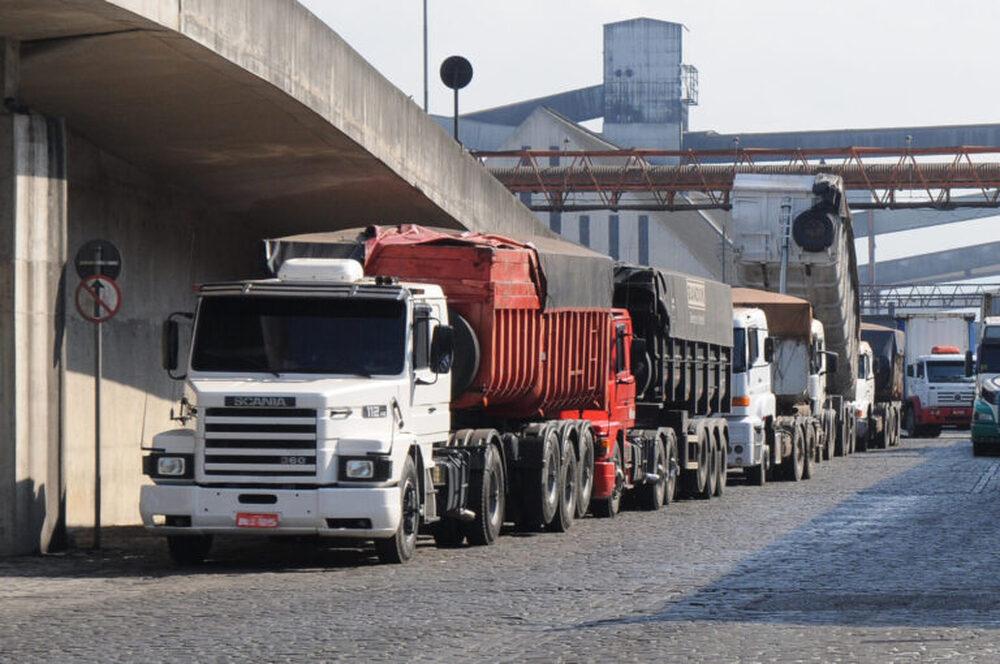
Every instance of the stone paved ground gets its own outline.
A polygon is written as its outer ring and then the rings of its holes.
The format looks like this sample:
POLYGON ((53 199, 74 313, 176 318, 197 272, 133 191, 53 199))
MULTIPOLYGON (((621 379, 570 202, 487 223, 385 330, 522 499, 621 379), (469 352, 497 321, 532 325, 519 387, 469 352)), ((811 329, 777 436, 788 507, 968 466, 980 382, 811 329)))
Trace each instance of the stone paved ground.
POLYGON ((104 553, 86 552, 86 533, 78 533, 79 550, 64 555, 0 560, 0 661, 189 661, 194 662, 344 660, 632 661, 781 662, 997 661, 1000 656, 1000 536, 1000 458, 974 458, 967 439, 952 435, 936 440, 904 440, 903 448, 870 452, 822 464, 816 478, 800 484, 774 483, 761 488, 731 484, 722 500, 679 502, 657 513, 627 512, 613 522, 587 518, 564 535, 505 536, 494 547, 438 551, 428 540, 408 566, 378 566, 365 548, 334 549, 309 543, 227 540, 219 543, 207 565, 194 572, 171 567, 161 542, 132 529, 106 532, 104 553))

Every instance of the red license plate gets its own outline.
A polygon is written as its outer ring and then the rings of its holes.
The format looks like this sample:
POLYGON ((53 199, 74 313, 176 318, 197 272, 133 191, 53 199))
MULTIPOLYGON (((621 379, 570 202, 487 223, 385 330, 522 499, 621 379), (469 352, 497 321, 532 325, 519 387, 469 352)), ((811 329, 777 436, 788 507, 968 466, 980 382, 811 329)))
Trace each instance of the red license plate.
POLYGON ((277 528, 279 524, 279 519, 277 514, 243 513, 237 513, 236 522, 237 527, 254 528, 277 528))

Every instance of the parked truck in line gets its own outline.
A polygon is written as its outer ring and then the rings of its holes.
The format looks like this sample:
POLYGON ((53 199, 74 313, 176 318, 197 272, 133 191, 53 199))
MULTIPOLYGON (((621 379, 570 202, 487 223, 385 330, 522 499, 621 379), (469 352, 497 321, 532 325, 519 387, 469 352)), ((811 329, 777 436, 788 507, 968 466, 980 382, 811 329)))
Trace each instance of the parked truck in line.
POLYGON ((905 368, 902 427, 910 437, 939 436, 943 426, 970 427, 975 389, 975 380, 965 375, 965 354, 971 354, 971 341, 974 337, 974 314, 955 312, 939 312, 899 315, 894 318, 895 327, 905 333, 905 368))
POLYGON ((985 293, 982 301, 978 338, 975 354, 975 362, 968 372, 975 379, 975 394, 970 432, 974 455, 1000 452, 1000 298, 997 293, 985 293))
MULTIPOLYGON (((673 497, 677 476, 688 491, 705 497, 721 493, 726 474, 721 460, 728 433, 721 415, 728 411, 731 332, 701 337, 713 320, 706 312, 728 303, 728 288, 680 276, 675 293, 649 288, 649 268, 630 273, 615 285, 611 259, 562 241, 534 239, 530 244, 501 236, 440 231, 410 225, 267 241, 265 254, 274 278, 200 285, 186 382, 195 400, 181 405, 184 428, 157 434, 143 465, 154 484, 142 488, 140 507, 145 527, 164 536, 177 563, 196 563, 208 554, 213 534, 311 535, 372 540, 382 562, 404 562, 412 556, 419 531, 429 530, 439 545, 491 544, 507 520, 522 529, 565 530, 589 508, 598 516, 613 516, 629 490, 643 506, 653 510, 673 497), (646 337, 635 337, 633 314, 646 337)), ((174 316, 165 325, 164 366, 173 372, 178 365, 178 327, 174 316)))
MULTIPOLYGON (((824 458, 851 453, 855 438, 855 413, 851 403, 855 397, 860 330, 857 267, 851 219, 841 178, 830 175, 804 176, 736 174, 732 192, 732 223, 736 285, 800 298, 808 302, 822 327, 821 334, 811 336, 822 341, 823 348, 809 357, 823 358, 824 396, 813 412, 821 423, 818 444, 824 458)), ((804 383, 820 373, 812 370, 798 378, 804 383)), ((798 332, 802 339, 810 334, 803 323, 798 332)), ((815 403, 815 393, 809 398, 815 403)))
POLYGON ((728 462, 729 468, 742 468, 751 484, 763 484, 768 476, 793 481, 811 477, 815 466, 824 457, 824 445, 832 445, 836 436, 837 415, 826 392, 827 376, 836 370, 837 355, 825 349, 824 328, 813 316, 810 303, 800 298, 752 289, 734 288, 734 364, 733 379, 734 407, 730 422, 731 445, 728 462))
POLYGON ((859 450, 891 447, 899 444, 903 412, 902 406, 905 344, 905 335, 901 330, 863 321, 861 328, 861 339, 857 395, 854 402, 857 419, 857 446, 859 450))

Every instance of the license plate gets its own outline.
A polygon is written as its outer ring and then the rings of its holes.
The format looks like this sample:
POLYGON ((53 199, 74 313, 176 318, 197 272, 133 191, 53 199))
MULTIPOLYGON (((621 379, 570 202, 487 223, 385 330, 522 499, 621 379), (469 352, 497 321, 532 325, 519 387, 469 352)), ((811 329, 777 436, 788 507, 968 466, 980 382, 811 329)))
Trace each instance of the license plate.
POLYGON ((236 522, 237 527, 254 528, 277 528, 279 524, 278 514, 241 513, 237 513, 236 522))

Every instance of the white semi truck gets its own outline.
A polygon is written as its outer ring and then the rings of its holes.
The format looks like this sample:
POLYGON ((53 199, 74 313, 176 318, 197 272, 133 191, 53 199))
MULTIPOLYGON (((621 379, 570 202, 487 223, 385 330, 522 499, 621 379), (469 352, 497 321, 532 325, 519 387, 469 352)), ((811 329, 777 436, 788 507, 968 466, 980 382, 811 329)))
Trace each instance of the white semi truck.
POLYGON ((782 401, 802 417, 815 417, 816 439, 816 445, 824 458, 851 453, 855 437, 855 415, 851 403, 855 397, 860 323, 856 260, 850 214, 840 177, 827 175, 805 176, 739 174, 734 178, 732 220, 735 270, 734 285, 802 298, 810 305, 819 325, 812 324, 812 315, 801 321, 795 334, 801 349, 786 356, 796 358, 793 377, 787 374, 791 366, 774 370, 789 386, 775 385, 779 414, 782 401))
POLYGON ((734 326, 733 412, 729 426, 731 443, 729 469, 743 469, 751 484, 764 484, 767 476, 794 481, 811 477, 815 466, 828 450, 823 447, 834 443, 837 415, 826 392, 827 376, 836 370, 837 355, 826 350, 823 325, 813 317, 811 305, 803 299, 753 289, 733 288, 734 326))

